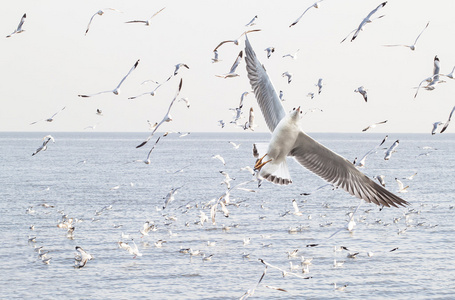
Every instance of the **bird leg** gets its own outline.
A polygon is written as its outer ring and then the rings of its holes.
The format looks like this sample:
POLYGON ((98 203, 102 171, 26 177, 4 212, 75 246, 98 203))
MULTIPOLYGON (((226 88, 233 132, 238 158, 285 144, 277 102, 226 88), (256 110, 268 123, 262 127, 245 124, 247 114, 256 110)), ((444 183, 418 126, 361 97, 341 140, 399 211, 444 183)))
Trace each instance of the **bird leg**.
POLYGON ((259 170, 266 164, 271 161, 273 160, 271 159, 265 162, 262 162, 262 161, 267 154, 265 154, 265 155, 256 161, 254 168, 254 170, 259 170))

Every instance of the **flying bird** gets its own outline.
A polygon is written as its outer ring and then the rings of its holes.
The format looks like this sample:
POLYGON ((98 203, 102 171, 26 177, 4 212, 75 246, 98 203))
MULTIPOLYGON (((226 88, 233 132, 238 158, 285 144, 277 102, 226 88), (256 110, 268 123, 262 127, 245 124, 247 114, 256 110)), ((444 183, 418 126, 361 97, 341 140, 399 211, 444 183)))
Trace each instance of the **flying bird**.
POLYGON ((317 8, 319 7, 318 4, 319 3, 323 1, 324 0, 319 0, 317 1, 307 8, 298 18, 298 19, 293 22, 289 27, 295 26, 300 20, 308 10, 312 8, 312 7, 317 8))
POLYGON ((392 145, 386 152, 384 158, 384 160, 389 160, 392 154, 393 152, 394 154, 395 150, 399 144, 399 140, 396 140, 392 145))
POLYGON ((425 27, 420 33, 417 37, 412 45, 406 45, 402 44, 394 45, 385 45, 383 46, 390 47, 402 46, 406 47, 411 48, 409 49, 413 51, 415 50, 415 46, 422 33, 423 33, 428 26, 429 24, 429 22, 428 22, 425 27))
POLYGON ((239 75, 235 73, 235 72, 237 68, 240 63, 243 56, 243 51, 240 51, 240 52, 230 70, 229 73, 228 73, 221 75, 216 75, 217 77, 226 78, 231 78, 239 76, 239 75))
POLYGON ((292 183, 286 161, 286 156, 292 156, 303 166, 332 184, 343 189, 351 194, 368 202, 389 207, 395 207, 407 205, 409 203, 385 189, 362 173, 349 161, 317 142, 301 130, 298 124, 301 112, 299 107, 293 109, 290 113, 286 114, 283 106, 263 66, 258 59, 247 37, 245 47, 247 71, 250 82, 267 125, 272 134, 267 153, 256 162, 255 167, 260 177, 277 184, 287 184, 292 183))
POLYGON ((114 90, 104 91, 97 93, 89 95, 81 94, 83 95, 77 95, 80 97, 84 97, 84 98, 93 96, 105 93, 112 93, 116 95, 118 95, 120 92, 120 87, 125 80, 131 73, 132 71, 136 69, 140 60, 138 59, 133 66, 129 71, 126 76, 123 77, 123 78, 114 90))
POLYGON ((438 127, 439 126, 444 124, 441 122, 435 122, 434 121, 433 126, 431 133, 432 135, 436 134, 436 131, 438 127))
POLYGON ((359 25, 354 34, 351 40, 351 42, 355 39, 366 24, 371 22, 372 21, 371 19, 372 15, 376 13, 378 10, 386 5, 387 1, 385 1, 378 6, 367 15, 367 17, 365 17, 359 25))
POLYGON ((150 26, 152 18, 156 16, 159 13, 165 9, 165 7, 163 8, 151 16, 149 19, 145 20, 135 20, 124 22, 127 23, 142 23, 146 26, 150 26))
POLYGON ((272 54, 273 53, 275 52, 275 48, 273 47, 269 47, 263 50, 267 52, 267 58, 269 59, 272 54))
POLYGON ((297 59, 297 53, 298 53, 300 49, 296 49, 298 50, 293 54, 288 53, 288 54, 283 55, 282 58, 289 57, 292 59, 295 59, 293 60, 297 59))
POLYGON ((93 256, 85 251, 85 250, 78 246, 75 247, 75 249, 81 253, 77 255, 75 259, 75 265, 74 267, 79 269, 84 267, 86 264, 88 260, 92 260, 93 258, 93 256))
POLYGON ((398 185, 399 189, 398 193, 399 192, 400 193, 404 193, 409 192, 406 190, 410 187, 408 186, 405 187, 401 181, 397 178, 395 178, 396 181, 398 185))
POLYGON ((247 122, 246 122, 244 126, 244 130, 249 129, 253 131, 254 131, 254 127, 256 127, 256 125, 254 123, 254 112, 252 107, 251 106, 249 113, 249 118, 247 122))
POLYGON ((187 69, 189 69, 189 66, 187 64, 183 63, 178 63, 180 64, 175 65, 174 75, 175 77, 178 73, 180 69, 180 68, 185 67, 187 69))
MULTIPOLYGON (((150 91, 151 92, 146 92, 136 96, 129 97, 128 99, 135 99, 142 96, 147 95, 155 96, 156 94, 156 92, 161 86, 172 78, 172 76, 170 76, 162 83, 157 85, 154 90, 150 91)), ((143 83, 146 82, 145 80, 143 83)))
MULTIPOLYGON (((49 122, 53 122, 54 118, 59 112, 63 111, 66 107, 66 106, 64 107, 60 110, 53 114, 50 118, 44 119, 44 121, 49 122)), ((40 120, 36 121, 29 124, 32 125, 42 120, 40 120)))
POLYGON ((25 21, 26 17, 26 13, 25 12, 21 19, 17 27, 14 31, 14 32, 7 36, 5 37, 8 38, 12 36, 12 35, 24 32, 25 30, 22 29, 22 27, 25 21))
POLYGON ((101 10, 100 10, 94 14, 93 13, 92 17, 91 17, 86 30, 85 33, 86 36, 88 32, 93 19, 96 15, 102 16, 106 11, 115 11, 120 13, 124 13, 123 12, 113 8, 106 8, 101 10))
POLYGON ((444 125, 441 131, 439 132, 442 133, 446 130, 450 123, 451 119, 452 116, 455 110, 455 106, 454 106, 451 112, 447 121, 444 125))
POLYGON ((363 97, 366 103, 367 101, 367 90, 363 88, 365 87, 361 86, 359 87, 355 90, 353 91, 359 93, 363 96, 363 97))
POLYGON ((318 94, 320 94, 322 90, 323 85, 322 82, 322 78, 319 78, 318 83, 314 85, 318 87, 318 94))
POLYGON ((47 145, 49 142, 50 141, 55 142, 54 138, 50 135, 48 135, 43 138, 44 141, 42 145, 38 148, 37 149, 32 155, 33 156, 40 152, 40 151, 44 151, 47 150, 47 145))
POLYGON ((224 44, 227 43, 234 43, 235 45, 239 45, 239 39, 244 35, 253 32, 257 32, 262 30, 260 29, 252 29, 254 30, 249 30, 242 33, 237 39, 233 40, 226 40, 219 43, 213 51, 213 52, 218 51, 216 50, 224 44))
POLYGON ((370 129, 372 129, 376 127, 376 126, 381 124, 385 124, 388 120, 384 120, 386 121, 379 122, 372 124, 367 127, 363 129, 362 128, 362 132, 364 132, 370 129))
POLYGON ((172 118, 170 114, 170 111, 173 105, 181 90, 183 81, 181 78, 179 85, 178 90, 175 96, 171 102, 165 116, 164 117, 155 127, 154 129, 148 138, 143 142, 137 146, 135 147, 138 148, 139 148, 145 145, 153 136, 157 130, 164 122, 168 122, 172 121, 172 118))
POLYGON ((174 196, 181 187, 182 188, 182 186, 177 188, 170 189, 172 190, 167 194, 168 195, 164 198, 166 199, 164 204, 163 206, 163 210, 168 206, 170 202, 171 202, 176 199, 175 198, 174 196))
POLYGON ((286 71, 286 73, 285 71, 282 75, 282 77, 287 77, 287 81, 289 85, 291 83, 293 74, 286 71))
POLYGON ((148 153, 146 160, 138 160, 138 162, 144 162, 146 164, 150 164, 151 162, 150 157, 152 152, 159 141, 161 137, 158 137, 158 138, 153 146, 148 153))
POLYGON ((254 23, 258 17, 256 14, 253 19, 245 25, 246 27, 255 25, 255 23, 254 23))

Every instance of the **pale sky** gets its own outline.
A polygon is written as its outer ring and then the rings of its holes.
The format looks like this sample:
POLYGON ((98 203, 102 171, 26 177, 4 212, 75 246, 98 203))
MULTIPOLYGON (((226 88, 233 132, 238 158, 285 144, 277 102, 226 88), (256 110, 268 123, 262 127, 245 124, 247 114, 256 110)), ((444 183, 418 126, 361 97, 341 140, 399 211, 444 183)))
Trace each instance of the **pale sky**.
MULTIPOLYGON (((249 35, 250 42, 278 91, 283 89, 286 101, 282 102, 287 111, 300 105, 304 110, 317 107, 324 111, 306 115, 300 124, 305 132, 358 132, 371 123, 388 120, 387 124, 376 127, 370 132, 430 132, 434 121, 446 121, 455 101, 455 81, 438 84, 434 91, 421 90, 414 100, 415 87, 424 79, 432 75, 434 55, 439 56, 442 74, 448 74, 455 65, 455 30, 454 21, 455 1, 391 0, 376 14, 385 16, 367 25, 354 42, 339 43, 351 30, 355 29, 366 15, 382 2, 375 0, 323 0, 317 9, 311 8, 295 27, 288 27, 313 1, 144 1, 82 1, 74 2, 51 0, 46 1, 26 0, 7 2, 1 11, 0 25, 2 57, 0 61, 0 131, 84 131, 85 127, 97 124, 95 131, 148 131, 147 119, 155 123, 162 119, 177 89, 179 79, 184 78, 180 97, 188 97, 191 103, 189 110, 182 101, 175 104, 171 112, 174 121, 163 125, 159 131, 244 131, 229 123, 233 116, 229 109, 238 106, 242 92, 251 90, 243 59, 238 68, 239 77, 223 79, 214 75, 227 73, 240 51, 244 49, 244 38, 240 38, 240 45, 226 44, 219 49, 220 63, 212 63, 213 50, 222 40, 235 39, 246 29, 262 29, 249 35), (127 98, 152 90, 154 85, 140 85, 146 79, 162 81, 172 74, 177 63, 186 63, 191 69, 184 69, 159 89, 156 96, 147 95, 134 100, 127 98), (140 63, 123 84, 119 95, 104 94, 89 98, 79 98, 77 94, 91 94, 115 88, 138 58, 140 63), (414 51, 404 47, 382 47, 387 44, 412 44, 429 20, 430 24, 420 38, 414 51), (163 7, 167 8, 152 19, 152 25, 126 24, 125 21, 148 18, 163 7), (124 13, 108 11, 102 16, 95 15, 88 34, 83 35, 92 15, 103 8, 116 8, 124 13), (17 26, 24 12, 28 15, 23 26, 24 32, 5 39, 17 26), (311 100, 306 94, 317 91, 315 85, 320 77, 324 84, 321 94, 311 100), (368 91, 368 104, 354 90, 363 85, 368 91), (51 123, 41 121, 33 125, 29 123, 47 118, 66 106, 51 123), (295 76, 290 84, 280 75, 287 70, 295 76), (264 48, 274 46, 276 50, 268 60, 264 48), (285 54, 293 53, 300 49, 296 60, 281 57, 285 54), (256 14, 258 18, 254 27, 244 27, 256 14), (227 123, 223 130, 216 123, 221 119, 227 123), (102 117, 95 115, 98 108, 104 112, 102 117)), ((249 94, 244 103, 244 122, 251 106, 255 110, 257 131, 268 131, 253 94, 249 94)), ((446 131, 455 132, 455 127, 446 131)))

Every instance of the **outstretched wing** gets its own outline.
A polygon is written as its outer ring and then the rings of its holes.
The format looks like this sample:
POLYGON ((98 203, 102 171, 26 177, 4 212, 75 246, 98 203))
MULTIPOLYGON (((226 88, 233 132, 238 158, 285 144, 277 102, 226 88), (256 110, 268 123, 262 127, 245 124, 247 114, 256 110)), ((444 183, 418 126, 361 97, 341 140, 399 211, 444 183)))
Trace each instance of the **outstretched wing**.
POLYGON ((247 37, 246 36, 245 47, 245 59, 247 67, 248 78, 253 89, 258 103, 270 131, 273 132, 280 121, 286 114, 282 104, 263 66, 259 61, 247 37))
POLYGON ((391 206, 398 207, 397 205, 406 206, 408 202, 395 195, 373 181, 361 172, 349 161, 314 140, 303 132, 300 132, 296 142, 290 153, 302 166, 336 186, 341 188, 353 195, 368 202, 389 207, 391 206))

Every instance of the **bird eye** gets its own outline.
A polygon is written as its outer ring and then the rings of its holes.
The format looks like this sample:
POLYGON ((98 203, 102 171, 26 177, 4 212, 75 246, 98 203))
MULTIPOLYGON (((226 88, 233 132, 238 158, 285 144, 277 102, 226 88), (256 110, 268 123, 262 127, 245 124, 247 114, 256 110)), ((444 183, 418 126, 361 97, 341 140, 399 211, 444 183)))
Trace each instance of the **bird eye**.
POLYGON ((295 111, 295 108, 292 109, 295 111))
POLYGON ((302 114, 302 111, 300 111, 300 114, 302 114))

